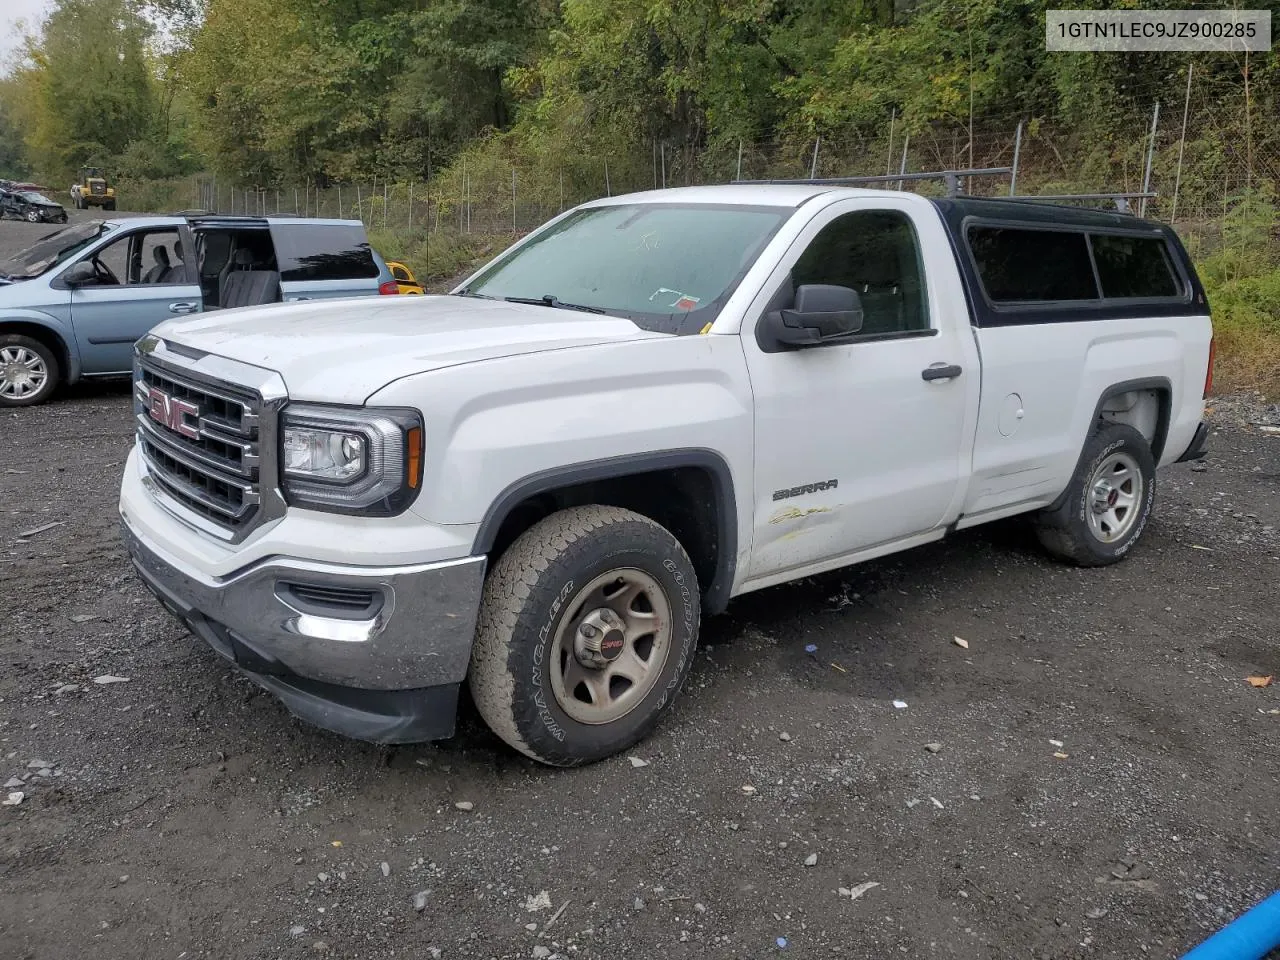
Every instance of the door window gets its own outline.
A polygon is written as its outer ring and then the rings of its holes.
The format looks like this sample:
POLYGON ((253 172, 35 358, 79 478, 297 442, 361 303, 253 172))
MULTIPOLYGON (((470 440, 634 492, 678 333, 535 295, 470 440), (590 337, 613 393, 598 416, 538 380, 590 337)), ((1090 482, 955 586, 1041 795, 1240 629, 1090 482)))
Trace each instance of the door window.
POLYGON ((131 235, 126 235, 100 249, 90 256, 89 261, 94 265, 96 278, 95 286, 122 285, 128 283, 131 235))
POLYGON ((94 253, 90 258, 97 271, 97 286, 120 285, 124 286, 181 284, 187 282, 178 231, 172 230, 140 231, 123 236, 94 253))
POLYGON ((907 333, 930 329, 921 255, 915 232, 908 217, 899 211, 877 210, 844 214, 823 227, 798 260, 792 271, 793 285, 828 284, 847 287, 857 291, 864 314, 861 336, 880 336, 907 333))
POLYGON ((156 284, 178 284, 188 282, 184 260, 184 252, 177 231, 156 231, 139 235, 141 253, 140 258, 141 282, 156 284))

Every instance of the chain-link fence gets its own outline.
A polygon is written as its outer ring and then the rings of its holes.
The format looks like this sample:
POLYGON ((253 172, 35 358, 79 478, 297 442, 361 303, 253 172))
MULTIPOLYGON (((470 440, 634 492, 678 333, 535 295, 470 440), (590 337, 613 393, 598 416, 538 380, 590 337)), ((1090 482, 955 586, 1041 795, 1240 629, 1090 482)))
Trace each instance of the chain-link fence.
MULTIPOLYGON (((596 197, 648 189, 747 180, 888 175, 934 170, 1000 167, 1016 168, 1016 176, 961 178, 961 190, 974 194, 1139 193, 1145 186, 1158 195, 1149 202, 1147 215, 1163 219, 1214 219, 1234 195, 1280 181, 1280 143, 1259 144, 1247 156, 1243 143, 1203 135, 1183 137, 1161 124, 1155 131, 1153 151, 1150 129, 1083 143, 1072 131, 1026 123, 1021 130, 938 129, 866 139, 752 143, 737 142, 695 151, 655 144, 659 162, 649 171, 638 157, 580 157, 571 175, 535 162, 490 161, 477 170, 461 163, 429 182, 372 178, 361 182, 243 187, 207 175, 172 181, 122 182, 122 204, 131 209, 199 209, 225 214, 264 215, 281 214, 362 219, 369 226, 469 233, 520 232, 567 208, 596 197)), ((905 189, 932 189, 907 180, 905 189)))
MULTIPOLYGON (((597 197, 657 188, 748 180, 894 175, 933 170, 1000 167, 1012 170, 998 176, 960 177, 960 190, 979 195, 1051 195, 1081 193, 1155 193, 1148 202, 1134 202, 1148 217, 1176 221, 1202 244, 1212 245, 1227 212, 1250 190, 1276 193, 1280 182, 1280 131, 1266 124, 1258 135, 1214 122, 1214 102, 1187 99, 1114 125, 1111 134, 1083 134, 1071 126, 1040 121, 996 121, 905 130, 892 114, 878 136, 759 142, 721 140, 695 147, 655 141, 606 155, 578 154, 564 164, 501 155, 500 151, 473 150, 429 181, 374 177, 354 183, 288 184, 245 187, 208 175, 173 181, 120 184, 121 205, 132 210, 202 209, 224 214, 268 215, 277 214, 360 219, 372 230, 399 237, 402 245, 435 238, 506 237, 522 234, 569 207, 597 197)), ((926 193, 942 191, 940 181, 904 181, 900 186, 926 193)))

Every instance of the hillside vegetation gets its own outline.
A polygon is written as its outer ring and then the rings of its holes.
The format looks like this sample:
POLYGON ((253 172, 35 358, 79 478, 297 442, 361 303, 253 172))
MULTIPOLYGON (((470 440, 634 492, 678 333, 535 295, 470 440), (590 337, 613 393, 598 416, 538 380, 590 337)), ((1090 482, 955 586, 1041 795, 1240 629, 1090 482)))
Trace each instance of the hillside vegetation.
MULTIPOLYGON (((0 82, 0 175, 34 177, 62 190, 82 163, 102 164, 124 183, 135 206, 248 205, 269 209, 267 195, 329 203, 328 211, 380 220, 383 239, 433 277, 445 274, 568 204, 607 192, 745 176, 860 173, 1011 162, 1019 123, 1023 190, 1140 190, 1154 104, 1162 104, 1155 139, 1153 216, 1177 217, 1203 267, 1226 338, 1224 363, 1237 383, 1280 387, 1275 195, 1280 169, 1280 76, 1275 54, 1048 54, 1043 44, 1046 0, 209 0, 56 0, 0 82)), ((1131 0, 1127 7, 1169 6, 1131 0)))

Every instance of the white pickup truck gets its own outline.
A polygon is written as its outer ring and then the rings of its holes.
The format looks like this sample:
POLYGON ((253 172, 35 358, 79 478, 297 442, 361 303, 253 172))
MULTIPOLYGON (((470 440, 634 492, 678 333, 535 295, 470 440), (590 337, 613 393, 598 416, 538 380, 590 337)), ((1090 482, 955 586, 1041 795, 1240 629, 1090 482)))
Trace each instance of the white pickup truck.
POLYGON ((546 764, 575 765, 620 752, 647 734, 670 706, 690 666, 702 615, 719 613, 734 596, 944 538, 960 528, 1026 513, 1050 552, 1085 567, 1119 561, 1137 541, 1152 510, 1157 466, 1203 456, 1212 331, 1205 294, 1173 230, 1129 215, 1034 203, 843 188, 818 183, 678 189, 603 199, 569 211, 513 246, 447 296, 275 305, 167 322, 137 344, 135 374, 137 442, 125 468, 120 507, 130 556, 148 586, 187 626, 305 719, 328 729, 383 743, 449 737, 465 680, 484 719, 509 745, 546 764))

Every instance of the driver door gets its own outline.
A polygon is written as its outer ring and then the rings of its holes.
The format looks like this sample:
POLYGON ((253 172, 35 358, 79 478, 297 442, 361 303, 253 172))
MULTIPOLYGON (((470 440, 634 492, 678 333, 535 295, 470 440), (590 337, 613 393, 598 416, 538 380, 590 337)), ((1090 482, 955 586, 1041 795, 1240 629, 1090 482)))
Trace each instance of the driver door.
POLYGON ((830 206, 808 225, 770 280, 771 309, 791 306, 798 285, 830 284, 856 291, 865 317, 860 332, 839 342, 797 349, 768 350, 745 325, 742 336, 756 404, 756 492, 754 539, 748 580, 766 584, 785 579, 798 568, 844 564, 852 556, 931 535, 951 519, 959 494, 977 406, 978 372, 963 291, 959 289, 948 241, 936 217, 919 217, 917 206, 897 198, 845 200, 830 206), (927 371, 946 366, 956 372, 943 379, 927 371))
POLYGON ((71 317, 85 375, 126 373, 131 370, 133 344, 155 326, 178 315, 200 312, 203 297, 193 267, 183 253, 192 249, 189 233, 185 227, 168 226, 130 231, 80 259, 93 265, 98 278, 93 283, 75 286, 71 292, 71 317))

